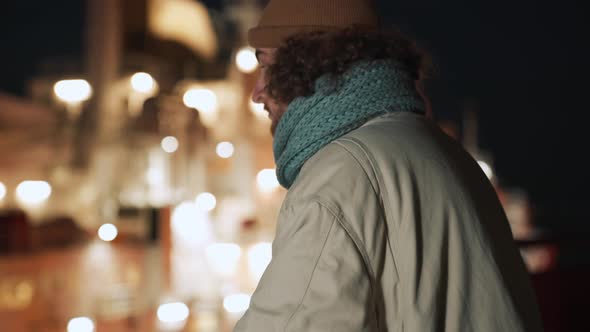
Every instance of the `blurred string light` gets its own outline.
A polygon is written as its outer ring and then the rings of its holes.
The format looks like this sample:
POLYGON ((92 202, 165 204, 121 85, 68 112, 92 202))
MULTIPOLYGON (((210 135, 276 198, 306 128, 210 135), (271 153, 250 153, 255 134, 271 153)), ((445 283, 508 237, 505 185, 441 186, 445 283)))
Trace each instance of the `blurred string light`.
POLYGON ((272 244, 267 242, 262 242, 251 247, 248 251, 248 266, 251 274, 257 283, 259 281, 270 262, 272 258, 272 244))
POLYGON ((86 317, 75 317, 77 318, 73 318, 68 322, 67 329, 68 332, 93 332, 94 330, 94 324, 92 320, 90 318, 86 317))
POLYGON ((6 187, 1 181, 0 183, 0 201, 3 200, 6 195, 6 187))
POLYGON ((217 201, 215 196, 210 193, 206 192, 200 194, 196 197, 195 202, 197 208, 202 211, 206 211, 208 212, 213 210, 216 206, 217 201))
POLYGON ((232 143, 228 142, 219 142, 221 143, 217 144, 216 151, 217 155, 222 158, 226 159, 232 157, 234 153, 234 146, 232 143))
POLYGON ((54 92, 57 97, 62 101, 68 103, 79 103, 89 99, 92 94, 92 89, 90 85, 86 80, 80 79, 74 79, 72 80, 62 80, 55 83, 54 88, 54 92))
POLYGON ((168 136, 164 138, 163 138, 161 142, 161 146, 164 151, 168 153, 173 153, 177 151, 179 146, 179 142, 178 142, 177 138, 176 138, 172 136, 168 136))
POLYGON ((17 186, 16 191, 17 199, 25 204, 35 205, 43 203, 45 201, 50 197, 52 190, 51 186, 45 181, 23 181, 17 186))
POLYGON ((209 245, 206 249, 206 254, 208 261, 215 273, 223 277, 229 278, 235 273, 241 254, 241 248, 237 244, 229 243, 216 243, 209 245))
POLYGON ((258 61, 255 54, 255 50, 250 47, 243 47, 237 52, 236 57, 236 64, 239 70, 245 73, 251 73, 257 69, 258 65, 258 61))
POLYGON ((236 294, 230 295, 224 298, 223 305, 226 311, 230 313, 236 314, 245 312, 249 308, 251 295, 240 293, 236 294))
POLYGON ((189 309, 185 303, 179 302, 175 302, 173 303, 168 303, 160 305, 157 311, 157 316, 160 322, 167 323, 177 323, 185 321, 189 315, 189 309))
POLYGON ((108 224, 104 224, 99 228, 98 233, 98 235, 100 239, 106 242, 109 242, 113 240, 117 237, 118 233, 117 227, 113 224, 107 223, 108 224))
POLYGON ((279 187, 280 185, 277 178, 275 169, 262 169, 257 175, 257 184, 260 191, 266 193, 271 192, 279 187))
POLYGON ((151 93, 155 90, 156 85, 155 81, 151 75, 147 73, 143 72, 138 72, 133 75, 130 80, 133 90, 137 92, 146 94, 151 93))
POLYGON ((212 114, 216 112, 218 107, 218 103, 216 94, 212 91, 208 89, 198 88, 195 88, 187 90, 183 96, 183 101, 186 106, 192 108, 196 109, 200 112, 207 114, 212 114))
POLYGON ((485 162, 480 160, 478 163, 481 168, 489 180, 490 179, 493 177, 493 171, 491 167, 488 163, 485 162))

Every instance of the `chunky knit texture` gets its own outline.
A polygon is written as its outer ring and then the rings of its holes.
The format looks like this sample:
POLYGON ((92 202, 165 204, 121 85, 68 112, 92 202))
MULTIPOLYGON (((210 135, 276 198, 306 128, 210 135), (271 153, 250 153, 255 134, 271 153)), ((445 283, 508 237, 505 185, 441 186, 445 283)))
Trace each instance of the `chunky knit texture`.
POLYGON ((371 0, 271 0, 265 8, 257 26, 249 30, 248 37, 249 44, 256 48, 275 48, 280 46, 285 39, 294 34, 303 32, 339 30, 354 25, 376 29, 378 25, 378 17, 375 5, 375 1, 371 0))
POLYGON ((316 81, 314 95, 297 98, 291 102, 276 128, 273 147, 278 179, 281 185, 287 189, 292 185, 304 163, 325 145, 360 126, 370 119, 385 113, 399 111, 424 113, 425 107, 415 88, 414 81, 399 64, 391 60, 377 60, 358 63, 336 80, 326 75, 316 81))

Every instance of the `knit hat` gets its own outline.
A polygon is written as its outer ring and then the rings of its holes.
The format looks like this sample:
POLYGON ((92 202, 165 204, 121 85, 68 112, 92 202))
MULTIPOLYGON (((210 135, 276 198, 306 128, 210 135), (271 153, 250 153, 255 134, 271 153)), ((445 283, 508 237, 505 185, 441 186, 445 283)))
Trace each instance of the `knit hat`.
POLYGON ((378 18, 373 0, 271 0, 264 10, 258 25, 248 31, 248 41, 251 46, 257 48, 277 48, 288 37, 299 32, 326 31, 342 29, 354 25, 369 28, 378 28, 378 18))

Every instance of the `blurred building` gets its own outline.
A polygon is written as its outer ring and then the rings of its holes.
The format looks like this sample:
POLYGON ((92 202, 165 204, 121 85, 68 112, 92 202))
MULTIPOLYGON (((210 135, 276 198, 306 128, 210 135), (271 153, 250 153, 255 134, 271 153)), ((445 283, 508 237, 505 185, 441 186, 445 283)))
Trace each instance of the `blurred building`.
POLYGON ((228 331, 248 305, 248 299, 270 258, 270 242, 274 233, 274 222, 284 193, 274 175, 269 123, 259 105, 251 104, 250 95, 258 66, 252 50, 245 46, 245 31, 257 18, 261 5, 253 1, 229 1, 212 8, 193 0, 87 0, 86 52, 82 58, 51 58, 40 64, 38 75, 31 78, 27 100, 5 95, 0 95, 0 135, 3 152, 0 165, 0 231, 0 320, 3 331, 228 331))

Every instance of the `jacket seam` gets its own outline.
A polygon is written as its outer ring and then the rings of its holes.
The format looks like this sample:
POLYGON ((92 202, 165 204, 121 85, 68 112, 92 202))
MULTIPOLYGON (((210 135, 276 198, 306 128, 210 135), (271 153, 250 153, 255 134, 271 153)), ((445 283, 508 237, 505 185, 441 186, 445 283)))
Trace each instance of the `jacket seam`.
MULTIPOLYGON (((381 201, 381 207, 385 218, 387 221, 387 212, 384 205, 383 201, 383 197, 381 187, 379 184, 379 180, 382 176, 376 168, 374 163, 368 151, 364 147, 362 143, 353 138, 342 138, 338 140, 348 142, 357 146, 361 150, 365 157, 365 158, 370 165, 373 172, 379 189, 374 192, 380 197, 381 201)), ((392 247, 393 244, 388 233, 386 235, 389 249, 391 253, 393 258, 397 276, 399 281, 401 281, 399 270, 399 263, 395 251, 392 247)), ((336 142, 345 149, 348 153, 352 155, 363 170, 366 174, 365 168, 351 151, 346 148, 344 144, 340 142, 336 142)), ((388 198, 390 196, 386 186, 385 188, 384 186, 383 191, 388 198)), ((389 226, 386 221, 386 226, 389 230, 389 226)))
MULTIPOLYGON (((287 331, 288 326, 293 317, 299 312, 313 280, 314 275, 320 260, 324 252, 325 247, 332 232, 335 221, 337 218, 335 215, 330 226, 330 228, 327 233, 318 256, 315 263, 305 290, 300 300, 298 305, 291 315, 287 320, 283 329, 283 331, 287 331)), ((318 203, 323 206, 319 201, 318 203)), ((332 211, 328 210, 332 213, 333 215, 332 211)))
MULTIPOLYGON (((333 221, 337 221, 342 228, 353 243, 361 257, 364 265, 369 275, 371 297, 374 298, 376 293, 376 275, 373 270, 368 255, 364 249, 363 243, 356 234, 339 209, 339 213, 336 213, 334 208, 329 205, 329 203, 323 201, 321 197, 317 195, 308 196, 308 199, 318 204, 326 209, 332 215, 334 219, 333 221)), ((313 278, 313 271, 312 276, 300 303, 295 311, 287 321, 287 325, 300 308, 313 278)), ((322 248, 322 253, 334 225, 332 224, 322 248)), ((316 263, 317 267, 321 254, 320 254, 316 263)), ((303 200, 302 198, 295 201, 303 200)), ((315 272, 315 265, 314 270, 315 272)))
POLYGON ((330 213, 335 219, 338 223, 345 231, 354 244, 362 258, 365 265, 372 280, 376 280, 376 275, 370 263, 369 257, 364 248, 364 244, 360 238, 345 219, 340 209, 336 209, 322 199, 322 197, 318 195, 312 195, 306 197, 293 200, 286 201, 285 204, 288 205, 298 202, 302 201, 307 200, 317 203, 330 212, 330 213), (339 210, 338 214, 335 210, 339 210))
MULTIPOLYGON (((350 137, 338 139, 355 145, 362 151, 374 172, 379 185, 379 179, 383 176, 375 168, 373 160, 370 154, 364 146, 364 144, 357 139, 350 137)), ((438 163, 442 167, 448 169, 448 165, 435 156, 431 155, 432 159, 438 163)), ((463 292, 458 287, 458 292, 462 303, 464 306, 466 302, 465 297, 463 292)), ((466 206, 465 201, 466 199, 464 195, 459 195, 458 198, 463 206, 466 206)), ((394 255, 394 251, 392 251, 392 256, 394 260, 394 264, 396 265, 396 271, 398 266, 396 256, 394 255)), ((383 191, 385 195, 389 196, 389 192, 387 187, 383 187, 383 191)), ((473 322, 469 316, 468 323, 473 329, 473 322)), ((472 211, 468 211, 473 220, 474 217, 472 211)), ((404 321, 402 316, 401 322, 403 331, 404 321)), ((402 281, 398 272, 398 277, 401 283, 402 281)), ((401 220, 405 219, 404 215, 401 220)), ((389 238, 389 234, 387 234, 388 240, 389 238)), ((344 144, 338 144, 342 146, 344 144)), ((478 243, 482 243, 479 240, 478 243)), ((385 215, 386 213, 384 208, 385 215)))
MULTIPOLYGON (((378 190, 365 169, 365 168, 358 158, 349 149, 346 145, 341 142, 339 142, 340 140, 345 141, 350 141, 347 139, 340 139, 336 141, 333 142, 336 144, 346 151, 357 163, 360 166, 372 187, 374 193, 380 197, 380 190, 378 190)), ((373 164, 371 163, 370 162, 371 168, 375 176, 376 172, 376 171, 373 164)), ((362 148, 361 146, 361 150, 366 154, 366 152, 362 148)), ((350 142, 354 143, 356 142, 352 141, 350 142)), ((377 179, 376 175, 375 178, 377 179)))
POLYGON ((369 259, 367 254, 364 249, 364 245, 362 241, 356 234, 352 228, 349 224, 344 218, 341 213, 336 214, 332 209, 321 201, 316 201, 321 205, 329 211, 334 216, 338 223, 345 231, 355 245, 361 256, 368 271, 371 281, 375 280, 376 276, 373 270, 369 259))
MULTIPOLYGON (((371 263, 366 252, 363 247, 359 246, 359 243, 363 243, 360 239, 356 234, 350 225, 345 219, 341 212, 336 218, 338 222, 343 229, 354 244, 362 258, 364 262, 364 265, 369 275, 370 289, 371 293, 370 294, 372 301, 375 301, 377 292, 376 289, 377 280, 375 272, 373 271, 371 263)), ((376 304, 374 302, 374 308, 375 322, 379 331, 382 330, 380 322, 378 309, 376 304)), ((328 210, 330 208, 326 207, 328 210)), ((321 202, 318 203, 322 204, 321 202)))
MULTIPOLYGON (((377 292, 377 276, 373 269, 371 261, 365 250, 365 244, 346 220, 341 211, 336 218, 341 226, 355 245, 364 262, 364 264, 369 274, 370 285, 371 289, 371 298, 375 299, 377 292)), ((373 191, 373 193, 379 197, 381 197, 366 169, 357 157, 349 149, 346 145, 341 142, 335 141, 333 142, 340 147, 353 158, 362 170, 373 191)), ((378 308, 375 307, 376 322, 379 330, 383 330, 380 322, 378 308)), ((319 201, 320 197, 318 197, 318 203, 336 215, 330 208, 319 201)), ((385 234, 388 244, 389 250, 392 251, 389 243, 389 234, 385 234)), ((384 213, 383 203, 381 200, 381 209, 384 213)), ((400 274, 397 271, 397 265, 394 260, 396 270, 396 274, 400 274)), ((375 169, 373 169, 373 176, 375 173, 375 169)), ((387 225, 385 225, 385 226, 387 230, 387 225)), ((372 163, 371 166, 373 168, 372 163)))
POLYGON ((304 198, 286 201, 285 204, 291 204, 302 201, 307 200, 317 203, 330 212, 330 213, 344 230, 353 243, 363 260, 363 262, 367 269, 370 277, 371 277, 371 281, 376 280, 377 276, 373 270, 369 256, 364 249, 365 244, 363 242, 350 225, 345 219, 342 212, 335 212, 335 209, 328 203, 323 200, 321 196, 317 195, 311 195, 304 198))

